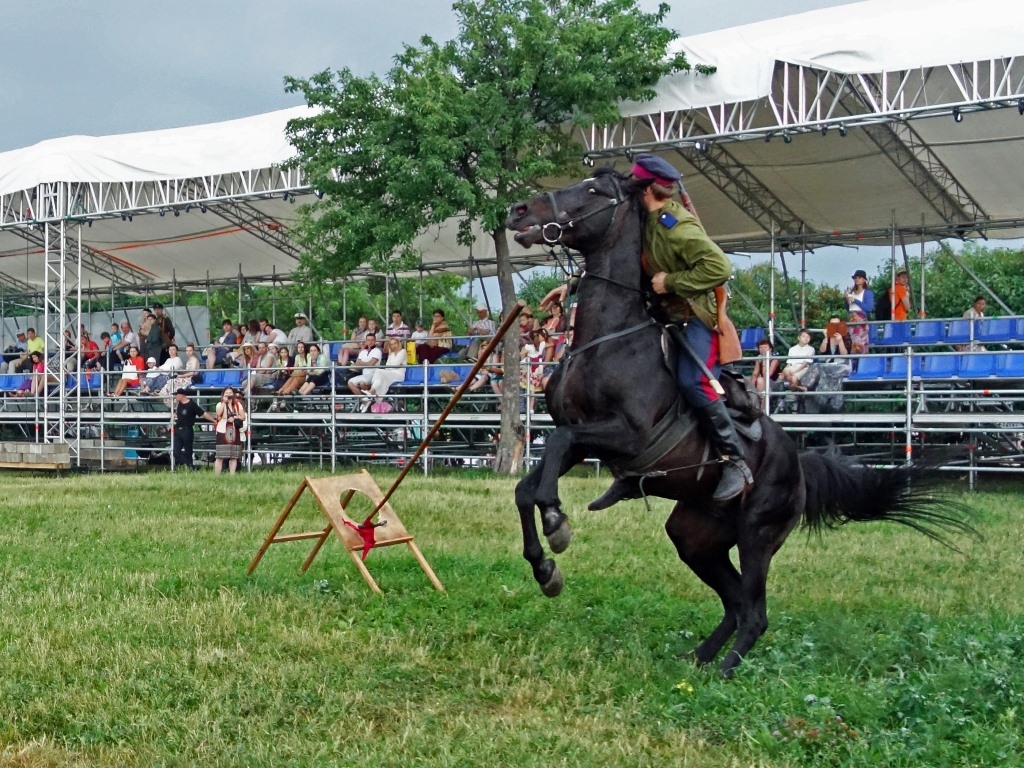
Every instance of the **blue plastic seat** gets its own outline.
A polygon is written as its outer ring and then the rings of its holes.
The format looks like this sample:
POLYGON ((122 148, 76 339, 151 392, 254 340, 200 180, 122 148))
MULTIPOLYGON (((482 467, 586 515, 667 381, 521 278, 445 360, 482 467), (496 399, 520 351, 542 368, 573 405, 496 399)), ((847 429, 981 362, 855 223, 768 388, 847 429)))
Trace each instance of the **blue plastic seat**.
POLYGON ((414 365, 406 368, 404 381, 396 382, 394 386, 402 386, 410 388, 422 388, 425 378, 425 373, 424 368, 427 366, 419 365, 414 365))
POLYGON ((922 379, 948 379, 957 377, 959 370, 959 357, 955 355, 945 355, 936 354, 924 356, 921 366, 920 375, 922 379))
POLYGON ((221 387, 228 387, 226 386, 239 387, 244 377, 244 371, 240 369, 223 369, 221 372, 221 387))
POLYGON ((899 346, 910 344, 910 324, 904 321, 896 321, 894 322, 886 322, 879 327, 875 343, 884 346, 899 346))
MULTIPOLYGON (((889 358, 887 370, 883 378, 890 380, 905 380, 907 376, 908 357, 904 355, 894 355, 889 358)), ((915 377, 920 375, 921 367, 921 357, 914 357, 909 360, 911 360, 911 376, 915 377)))
POLYGON ((29 379, 29 375, 19 374, 2 374, 0 377, 0 391, 5 392, 15 392, 21 389, 22 385, 29 379))
POLYGON ((740 339, 741 349, 745 351, 755 351, 757 348, 757 342, 761 339, 767 337, 763 328, 742 328, 739 333, 740 339))
POLYGON ((974 354, 965 354, 960 356, 959 367, 959 373, 961 378, 982 378, 995 375, 996 365, 999 355, 992 353, 976 353, 974 354))
POLYGON ((943 341, 949 344, 964 344, 971 342, 971 325, 973 321, 966 319, 958 319, 949 321, 943 341))
POLYGON ((1024 378, 1024 353, 1005 353, 999 355, 996 366, 996 375, 1000 377, 1011 378, 1024 378))
POLYGON ((222 378, 223 369, 203 370, 202 380, 198 386, 204 389, 217 389, 223 387, 222 378))
POLYGON ((941 320, 920 320, 912 323, 912 334, 910 343, 914 345, 933 345, 941 343, 944 339, 945 333, 945 322, 941 320))
POLYGON ((869 381, 882 379, 886 373, 886 363, 888 358, 876 356, 870 356, 857 359, 855 367, 849 378, 853 381, 869 381))
POLYGON ((983 343, 998 343, 1011 341, 1015 337, 1016 323, 1014 318, 993 318, 980 321, 976 327, 975 336, 977 340, 983 343))

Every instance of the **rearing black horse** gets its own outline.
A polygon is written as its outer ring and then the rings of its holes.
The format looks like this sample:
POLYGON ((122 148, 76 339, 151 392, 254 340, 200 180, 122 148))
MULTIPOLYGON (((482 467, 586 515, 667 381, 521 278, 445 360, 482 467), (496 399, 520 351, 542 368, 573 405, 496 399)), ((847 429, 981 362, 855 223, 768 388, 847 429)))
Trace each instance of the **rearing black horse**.
POLYGON ((698 663, 711 663, 735 633, 735 641, 719 667, 728 676, 767 628, 766 584, 770 561, 799 521, 814 529, 852 521, 888 520, 903 523, 932 536, 967 528, 950 515, 928 508, 929 498, 922 488, 909 485, 907 470, 875 470, 835 458, 797 451, 792 439, 768 416, 757 417, 761 438, 745 440, 746 458, 756 480, 749 492, 723 507, 710 502, 721 469, 705 438, 692 426, 674 426, 687 420, 675 379, 663 360, 661 327, 649 318, 640 256, 643 213, 636 196, 649 183, 603 168, 591 178, 557 192, 542 194, 512 207, 506 224, 520 244, 560 243, 583 254, 586 271, 579 288, 572 346, 544 389, 548 410, 556 426, 547 440, 542 460, 516 487, 515 496, 523 530, 524 554, 545 596, 558 596, 564 580, 553 559, 546 558, 537 533, 535 508, 539 509, 544 534, 554 554, 566 550, 573 534, 558 497, 558 478, 588 456, 607 463, 617 475, 643 474, 646 494, 677 500, 665 528, 682 561, 720 597, 725 613, 720 623, 692 653, 698 663), (739 570, 729 560, 732 547, 738 547, 739 570))

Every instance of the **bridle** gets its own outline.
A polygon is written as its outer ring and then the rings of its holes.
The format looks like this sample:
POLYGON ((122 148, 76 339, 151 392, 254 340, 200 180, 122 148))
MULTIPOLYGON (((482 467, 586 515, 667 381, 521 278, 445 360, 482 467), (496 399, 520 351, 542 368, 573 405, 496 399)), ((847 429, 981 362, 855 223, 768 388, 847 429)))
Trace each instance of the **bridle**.
POLYGON ((626 201, 619 180, 616 176, 610 176, 615 188, 615 196, 608 196, 606 205, 594 209, 578 216, 562 221, 558 221, 558 209, 553 192, 547 192, 546 194, 554 220, 541 226, 541 234, 545 243, 549 245, 560 244, 563 233, 567 230, 571 229, 581 222, 594 216, 610 210, 612 214, 606 227, 603 237, 609 232, 615 219, 615 212, 618 206, 626 201))

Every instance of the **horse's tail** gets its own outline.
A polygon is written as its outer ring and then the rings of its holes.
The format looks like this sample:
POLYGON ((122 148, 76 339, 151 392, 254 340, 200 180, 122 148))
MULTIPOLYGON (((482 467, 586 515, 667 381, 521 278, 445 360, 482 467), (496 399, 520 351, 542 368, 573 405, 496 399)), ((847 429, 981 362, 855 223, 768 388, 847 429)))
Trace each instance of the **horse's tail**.
POLYGON ((975 530, 959 517, 953 504, 935 493, 934 474, 925 468, 903 467, 888 469, 871 468, 840 457, 804 452, 799 457, 803 473, 806 496, 803 525, 812 531, 818 532, 852 522, 889 521, 910 527, 948 546, 952 546, 948 538, 952 534, 976 534, 975 530))

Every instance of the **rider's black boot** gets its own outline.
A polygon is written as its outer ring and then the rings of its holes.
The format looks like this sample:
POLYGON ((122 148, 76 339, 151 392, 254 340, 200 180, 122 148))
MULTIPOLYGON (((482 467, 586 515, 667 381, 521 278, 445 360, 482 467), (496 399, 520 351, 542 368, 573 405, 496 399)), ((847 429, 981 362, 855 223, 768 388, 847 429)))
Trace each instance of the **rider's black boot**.
POLYGON ((603 495, 589 504, 587 510, 594 511, 608 508, 622 500, 641 498, 640 476, 630 476, 616 479, 603 495))
POLYGON ((713 496, 713 502, 721 504, 731 500, 743 492, 755 480, 744 459, 743 449, 723 400, 717 400, 697 411, 701 416, 706 435, 724 461, 721 477, 713 496))

